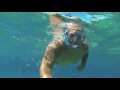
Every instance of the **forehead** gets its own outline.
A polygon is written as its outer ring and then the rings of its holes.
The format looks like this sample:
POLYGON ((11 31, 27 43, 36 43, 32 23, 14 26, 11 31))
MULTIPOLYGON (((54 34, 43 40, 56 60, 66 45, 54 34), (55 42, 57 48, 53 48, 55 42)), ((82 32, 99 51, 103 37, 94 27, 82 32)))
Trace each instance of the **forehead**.
POLYGON ((82 28, 79 24, 73 23, 67 23, 67 28, 70 30, 82 30, 82 28))

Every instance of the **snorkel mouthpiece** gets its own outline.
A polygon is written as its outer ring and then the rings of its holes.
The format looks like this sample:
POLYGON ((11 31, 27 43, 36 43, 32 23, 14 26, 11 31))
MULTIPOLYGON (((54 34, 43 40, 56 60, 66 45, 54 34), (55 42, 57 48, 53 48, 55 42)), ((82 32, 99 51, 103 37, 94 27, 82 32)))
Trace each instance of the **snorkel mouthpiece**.
POLYGON ((78 49, 80 47, 77 45, 71 45, 72 48, 74 48, 78 49))

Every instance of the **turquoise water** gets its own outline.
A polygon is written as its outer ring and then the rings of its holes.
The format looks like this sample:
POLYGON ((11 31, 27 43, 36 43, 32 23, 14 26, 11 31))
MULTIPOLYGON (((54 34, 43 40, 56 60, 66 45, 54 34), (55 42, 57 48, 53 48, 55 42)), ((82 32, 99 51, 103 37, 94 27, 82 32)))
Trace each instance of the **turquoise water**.
MULTIPOLYGON (((53 40, 51 27, 49 25, 49 18, 47 14, 42 12, 0 12, 0 78, 39 78, 39 67, 45 50, 49 42, 53 40)), ((69 13, 74 16, 79 16, 84 22, 83 26, 85 27, 85 32, 88 38, 89 42, 90 52, 87 63, 86 67, 83 72, 79 72, 76 70, 77 64, 78 66, 80 62, 74 65, 61 67, 62 66, 54 66, 53 71, 55 77, 58 78, 120 78, 120 23, 119 25, 120 19, 120 12, 58 12, 63 14, 64 15, 69 13)))

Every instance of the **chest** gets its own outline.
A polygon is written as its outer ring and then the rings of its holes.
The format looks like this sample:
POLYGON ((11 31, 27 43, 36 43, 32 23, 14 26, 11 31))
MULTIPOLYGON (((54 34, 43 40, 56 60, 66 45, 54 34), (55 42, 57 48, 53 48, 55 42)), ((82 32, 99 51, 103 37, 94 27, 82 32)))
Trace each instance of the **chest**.
POLYGON ((64 48, 61 50, 59 55, 56 61, 56 64, 61 65, 67 65, 76 63, 81 60, 81 59, 86 52, 86 49, 83 47, 81 47, 81 48, 77 50, 73 50, 72 52, 72 50, 68 50, 64 48))

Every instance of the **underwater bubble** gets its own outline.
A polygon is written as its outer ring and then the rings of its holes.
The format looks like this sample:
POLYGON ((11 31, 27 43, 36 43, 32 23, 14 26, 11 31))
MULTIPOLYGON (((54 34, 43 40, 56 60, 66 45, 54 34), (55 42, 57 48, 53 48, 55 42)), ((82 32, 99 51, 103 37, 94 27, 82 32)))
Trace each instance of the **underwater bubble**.
POLYGON ((39 63, 36 63, 36 65, 39 65, 39 63))
POLYGON ((48 19, 44 16, 42 16, 43 19, 48 19))
POLYGON ((14 38, 15 38, 15 36, 11 36, 14 38))
POLYGON ((27 65, 28 66, 30 66, 29 62, 27 65))
POLYGON ((93 48, 97 47, 97 43, 93 42, 90 42, 90 47, 93 48))

